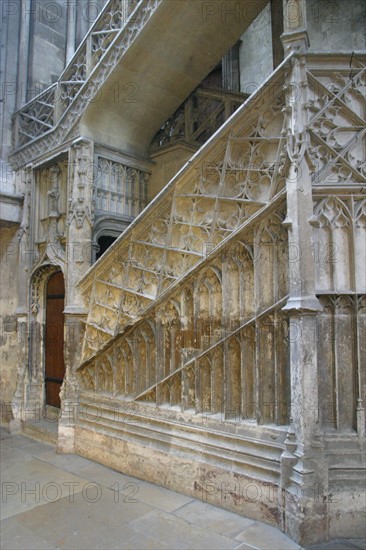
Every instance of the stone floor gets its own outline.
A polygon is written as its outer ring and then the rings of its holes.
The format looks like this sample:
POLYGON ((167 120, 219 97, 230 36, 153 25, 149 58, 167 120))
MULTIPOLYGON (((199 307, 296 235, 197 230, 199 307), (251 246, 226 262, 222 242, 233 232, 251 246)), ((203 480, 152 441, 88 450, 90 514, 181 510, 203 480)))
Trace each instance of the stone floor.
MULTIPOLYGON (((24 435, 11 435, 1 427, 1 486, 2 490, 1 509, 0 550, 21 549, 144 549, 254 549, 293 550, 301 548, 279 530, 177 493, 117 472, 76 455, 58 455, 53 445, 35 440, 24 435)), ((317 547, 331 550, 364 548, 364 541, 338 541, 317 547)))

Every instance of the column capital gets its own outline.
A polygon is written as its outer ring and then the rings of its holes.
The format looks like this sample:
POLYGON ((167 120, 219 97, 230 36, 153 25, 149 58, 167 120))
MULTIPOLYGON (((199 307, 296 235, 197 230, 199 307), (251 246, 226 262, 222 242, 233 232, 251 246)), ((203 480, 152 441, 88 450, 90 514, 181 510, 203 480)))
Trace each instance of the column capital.
POLYGON ((291 313, 296 313, 304 315, 309 314, 315 314, 323 309, 317 297, 315 296, 291 296, 282 310, 291 313))

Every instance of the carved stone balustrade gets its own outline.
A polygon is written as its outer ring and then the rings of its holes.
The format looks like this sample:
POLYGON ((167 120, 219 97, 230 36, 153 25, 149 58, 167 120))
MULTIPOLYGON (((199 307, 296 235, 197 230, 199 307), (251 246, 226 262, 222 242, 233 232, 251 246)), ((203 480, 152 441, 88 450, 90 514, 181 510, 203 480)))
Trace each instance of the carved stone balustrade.
POLYGON ((191 145, 203 145, 207 140, 233 113, 248 97, 248 95, 221 90, 198 88, 170 118, 165 123, 156 135, 151 145, 151 151, 154 152, 166 146, 172 145, 178 142, 182 142, 191 145))

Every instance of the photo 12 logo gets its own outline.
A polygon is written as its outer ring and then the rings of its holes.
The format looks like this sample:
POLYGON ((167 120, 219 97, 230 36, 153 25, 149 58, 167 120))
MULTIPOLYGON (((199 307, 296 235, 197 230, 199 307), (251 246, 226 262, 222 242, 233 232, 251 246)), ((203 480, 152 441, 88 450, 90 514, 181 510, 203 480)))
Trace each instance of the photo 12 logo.
POLYGON ((91 503, 97 503, 104 497, 110 497, 112 490, 114 503, 138 503, 136 496, 139 491, 139 484, 135 482, 129 482, 122 484, 116 482, 109 487, 93 482, 67 481, 60 482, 50 481, 44 483, 38 482, 26 482, 4 481, 1 485, 1 502, 5 504, 13 502, 19 502, 30 505, 34 504, 51 503, 65 498, 73 504, 78 493, 84 502, 91 503))
POLYGON ((1 1, 1 10, 2 18, 6 20, 9 18, 20 17, 23 23, 29 20, 49 26, 53 25, 61 21, 74 23, 77 19, 85 21, 90 24, 94 22, 103 9, 105 4, 102 0, 93 0, 89 1, 83 0, 69 0, 63 3, 53 0, 33 0, 30 2, 15 0, 1 1))
POLYGON ((202 22, 204 23, 212 21, 219 21, 225 24, 245 22, 249 23, 258 18, 262 11, 257 2, 253 1, 248 1, 244 2, 241 0, 224 0, 220 1, 216 0, 210 1, 202 1, 202 22))

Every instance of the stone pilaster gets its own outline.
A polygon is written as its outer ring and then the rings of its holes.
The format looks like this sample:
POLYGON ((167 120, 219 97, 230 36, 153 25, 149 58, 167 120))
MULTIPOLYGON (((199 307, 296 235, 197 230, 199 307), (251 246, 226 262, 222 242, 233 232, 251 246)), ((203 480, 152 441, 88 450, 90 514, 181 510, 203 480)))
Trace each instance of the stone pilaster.
POLYGON ((67 248, 66 292, 65 303, 65 366, 66 372, 61 392, 61 414, 59 426, 58 452, 74 452, 74 436, 78 397, 75 370, 80 361, 80 352, 82 344, 84 321, 87 312, 84 307, 83 299, 77 286, 78 281, 91 265, 92 253, 92 230, 94 210, 93 201, 93 158, 94 152, 92 143, 84 141, 76 143, 71 149, 69 157, 68 192, 67 248))
POLYGON ((80 309, 82 301, 77 283, 91 265, 92 255, 92 230, 94 218, 93 188, 94 168, 94 149, 92 143, 83 141, 76 144, 70 149, 69 166, 68 211, 67 228, 67 283, 66 310, 71 313, 70 308, 80 309))
POLYGON ((30 330, 29 315, 29 279, 33 257, 33 245, 31 231, 31 203, 33 180, 33 172, 31 168, 22 171, 21 178, 24 197, 22 218, 18 234, 18 302, 16 311, 17 319, 17 332, 18 354, 17 377, 17 387, 12 402, 12 408, 13 420, 10 421, 9 429, 13 432, 21 431, 21 422, 25 420, 26 412, 26 407, 27 387, 29 383, 30 374, 29 369, 29 334, 30 330))
POLYGON ((19 44, 19 59, 18 66, 17 87, 16 104, 18 109, 28 101, 28 86, 29 82, 28 78, 29 66, 29 46, 30 40, 31 18, 32 9, 31 8, 31 0, 25 0, 19 4, 21 4, 21 18, 19 44))
POLYGON ((59 422, 58 439, 58 444, 57 449, 59 453, 71 453, 75 452, 74 443, 75 427, 78 411, 78 396, 77 385, 75 375, 75 367, 79 364, 83 338, 84 326, 83 322, 86 318, 81 309, 79 314, 75 312, 71 314, 65 313, 65 352, 64 359, 65 361, 66 373, 60 394, 61 402, 61 413, 59 422))
POLYGON ((317 314, 321 307, 315 293, 315 264, 313 254, 313 231, 311 223, 313 210, 311 173, 313 168, 308 152, 308 138, 306 129, 307 117, 305 106, 307 99, 306 64, 304 56, 295 56, 291 62, 291 69, 285 89, 287 100, 286 106, 288 163, 286 177, 287 201, 287 216, 283 224, 288 228, 289 248, 289 299, 283 310, 288 311, 290 334, 291 395, 291 418, 292 424, 286 443, 286 450, 283 455, 282 473, 283 503, 285 511, 285 531, 297 540, 308 544, 313 541, 323 540, 326 532, 326 506, 324 495, 327 482, 327 471, 319 428, 318 411, 317 322, 317 314))

